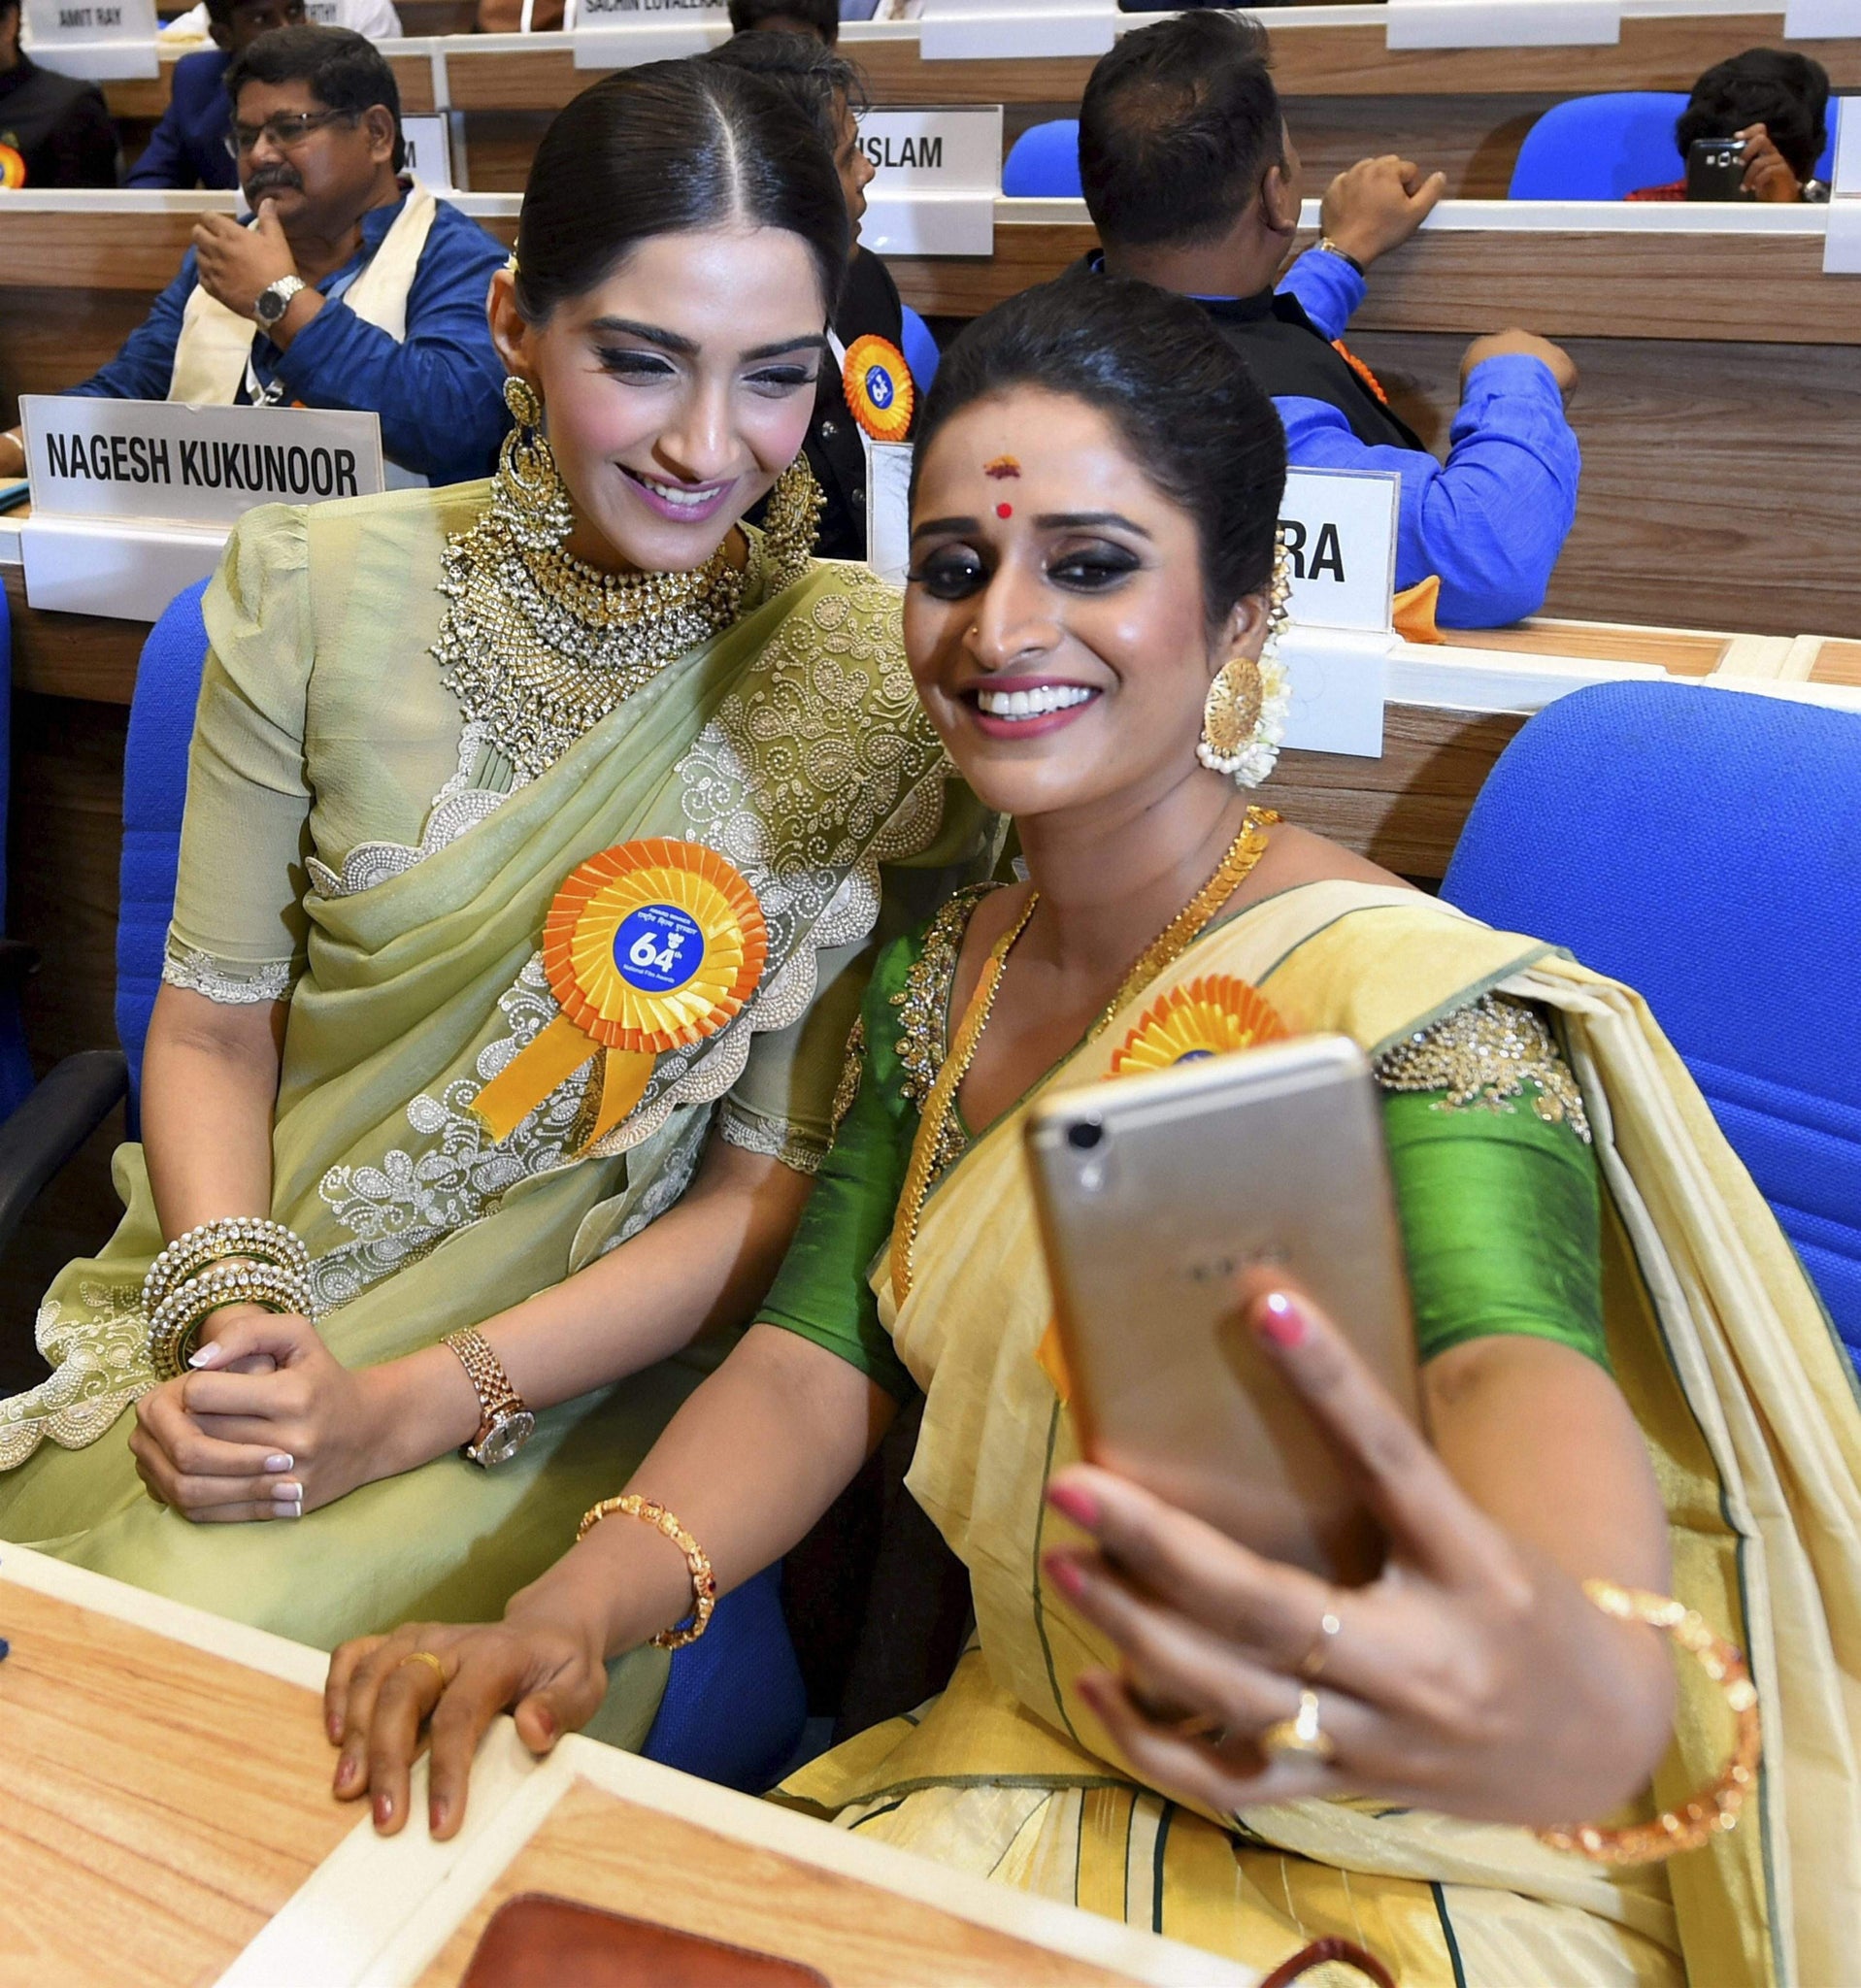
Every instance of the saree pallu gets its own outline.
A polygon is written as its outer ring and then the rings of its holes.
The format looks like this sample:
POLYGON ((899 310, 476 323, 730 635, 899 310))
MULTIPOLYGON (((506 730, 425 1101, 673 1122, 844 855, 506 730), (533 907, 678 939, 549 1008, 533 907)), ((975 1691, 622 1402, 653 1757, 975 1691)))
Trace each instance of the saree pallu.
MULTIPOLYGON (((916 704, 897 636, 898 598, 856 569, 822 565, 622 702, 538 778, 502 797, 471 793, 457 832, 418 850, 363 846, 337 873, 313 860, 308 961, 289 1007, 273 1140, 273 1214, 306 1240, 325 1343, 351 1369, 392 1360, 500 1311, 592 1262, 674 1206, 691 1178, 721 1103, 736 1143, 781 1152, 786 1114, 824 1128, 884 888, 936 894, 982 849, 981 814, 959 787, 916 704), (644 1098, 616 1129, 583 1151, 601 1063, 562 1082, 500 1141, 471 1111, 472 1098, 559 1013, 536 949, 552 895, 577 865, 615 844, 654 835, 709 844, 754 890, 768 927, 769 960, 747 1008, 714 1037, 659 1056, 644 1098), (738 1104, 754 1039, 759 1071, 750 1111, 738 1104)), ((0 1410, 0 1536, 321 1647, 409 1617, 485 1618, 567 1549, 582 1510, 618 1487, 686 1393, 727 1348, 728 1335, 540 1416, 536 1438, 512 1463, 484 1473, 451 1454, 285 1524, 194 1526, 150 1502, 133 1471, 125 1408, 149 1385, 140 1282, 161 1242, 140 1147, 124 1146, 115 1164, 127 1216, 100 1257, 71 1265, 51 1290, 38 1328, 52 1377, 0 1410)), ((634 1658, 648 1720, 664 1657, 634 1658)))
MULTIPOLYGON (((1409 1988, 1645 1988, 1689 1980, 1711 1988, 1819 1988, 1846 1976, 1861 1910, 1861 1417, 1843 1352, 1779 1228, 1637 995, 1523 937, 1494 932, 1413 893, 1331 881, 1286 891, 1213 930, 1033 1094, 1102 1080, 1127 1027, 1168 986, 1218 972, 1250 980, 1296 1028, 1347 1034, 1372 1056, 1493 991, 1552 1011, 1582 1091, 1605 1184, 1604 1292, 1611 1363, 1647 1441, 1670 1519, 1677 1594, 1748 1652, 1763 1709, 1766 1763, 1738 1830, 1656 1870, 1619 1873, 1542 1845, 1527 1832, 1356 1801, 1289 1803, 1219 1817, 1183 1806, 1136 1782, 1074 1686, 1080 1673, 1117 1659, 1045 1581, 1041 1554, 1069 1529, 1044 1503, 1047 1479, 1080 1453, 1073 1421, 1037 1356, 1051 1309, 1020 1140, 1030 1098, 991 1128, 937 1186, 924 1210, 907 1302, 893 1305, 887 1256, 873 1274, 882 1320, 928 1401, 909 1485, 971 1573, 980 1644, 929 1707, 852 1740, 785 1784, 783 1798, 882 1839, 1167 1934, 1266 1971, 1316 1937, 1342 1935, 1376 1952, 1409 1988)), ((1654 1783, 1664 1805, 1717 1776, 1731 1724, 1714 1686, 1683 1663, 1675 1740, 1654 1783)))

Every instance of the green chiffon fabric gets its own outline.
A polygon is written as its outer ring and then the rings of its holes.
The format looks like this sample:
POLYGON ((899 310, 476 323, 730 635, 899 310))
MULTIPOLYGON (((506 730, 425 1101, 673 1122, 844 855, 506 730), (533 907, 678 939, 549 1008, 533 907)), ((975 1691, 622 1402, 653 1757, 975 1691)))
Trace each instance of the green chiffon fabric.
MULTIPOLYGON (((249 982, 290 989, 273 1140, 273 1213, 306 1240, 325 1344, 351 1369, 399 1358, 522 1301, 628 1241, 677 1203, 714 1135, 809 1171, 827 1147, 845 1045, 877 946, 986 865, 987 823, 958 785, 915 700, 899 639, 899 597, 861 569, 823 563, 776 592, 753 536, 742 618, 621 703, 527 785, 465 721, 433 658, 445 546, 488 501, 484 484, 249 514, 203 603, 211 644, 192 755, 170 968, 198 992, 230 1001, 249 982), (476 1092, 557 1013, 536 949, 551 897, 576 866, 615 844, 654 835, 708 844, 736 866, 761 901, 771 940, 765 977, 745 1013, 704 1044, 660 1057, 645 1099, 615 1133, 583 1151, 591 1064, 496 1141, 470 1110, 476 1092)), ((38 1338, 51 1376, 0 1406, 0 1537, 319 1647, 409 1618, 484 1619, 565 1551, 583 1509, 618 1489, 685 1395, 729 1348, 730 1334, 547 1413, 515 1461, 486 1473, 450 1454, 287 1523, 193 1526, 145 1496, 127 1445, 131 1403, 150 1386, 140 1282, 162 1240, 140 1146, 124 1145, 114 1163, 126 1215, 104 1251, 64 1271, 41 1309, 38 1338)), ((666 1660, 650 1649, 625 1661, 602 1737, 637 1740, 655 1709, 666 1660)))
MULTIPOLYGON (((1600 1179, 1593 1152, 1567 1123, 1549 1123, 1533 1109, 1538 1087, 1526 1081, 1516 1102, 1452 1109, 1445 1091, 1383 1091, 1383 1124, 1408 1260, 1419 1357, 1424 1363, 1456 1345, 1486 1336, 1517 1333, 1564 1344, 1608 1367, 1603 1319, 1600 1179)), ((859 1089, 847 1112, 784 1265, 758 1316, 831 1349, 901 1401, 914 1386, 881 1321, 868 1274, 890 1234, 917 1123, 900 1056, 898 998, 924 946, 921 932, 895 940, 881 956, 865 998, 859 1089)))

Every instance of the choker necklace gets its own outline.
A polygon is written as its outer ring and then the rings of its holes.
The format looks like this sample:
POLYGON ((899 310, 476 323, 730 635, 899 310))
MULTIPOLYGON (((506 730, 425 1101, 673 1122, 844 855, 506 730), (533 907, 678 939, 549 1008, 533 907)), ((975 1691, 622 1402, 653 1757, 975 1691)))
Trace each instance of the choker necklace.
MULTIPOLYGON (((915 1242, 938 1155, 942 1151, 961 1082, 968 1073, 992 1011, 1009 955, 1031 920, 1040 897, 1032 891, 1021 913, 991 948, 952 1044, 924 1103, 898 1209, 891 1244, 890 1274, 895 1304, 903 1306, 914 1276, 915 1242)), ((1082 1038, 1080 1046, 1102 1035, 1125 1007, 1189 948, 1264 854, 1268 845, 1264 830, 1280 819, 1275 811, 1249 807, 1241 829, 1212 877, 1133 962, 1112 999, 1082 1038)))

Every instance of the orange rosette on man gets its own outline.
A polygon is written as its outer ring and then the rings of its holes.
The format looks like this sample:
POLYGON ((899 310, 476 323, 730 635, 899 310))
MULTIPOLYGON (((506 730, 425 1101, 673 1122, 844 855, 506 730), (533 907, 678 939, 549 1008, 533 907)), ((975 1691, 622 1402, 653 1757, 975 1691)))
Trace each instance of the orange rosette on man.
POLYGON ((701 844, 653 837, 616 845, 581 864, 556 891, 541 936, 543 968, 561 1013, 477 1095, 472 1108, 501 1141, 562 1083, 598 1058, 599 1104, 586 1145, 598 1143, 641 1102, 659 1054, 714 1036, 738 1014, 760 981, 767 957, 767 928, 755 894, 741 875, 715 851, 701 844))

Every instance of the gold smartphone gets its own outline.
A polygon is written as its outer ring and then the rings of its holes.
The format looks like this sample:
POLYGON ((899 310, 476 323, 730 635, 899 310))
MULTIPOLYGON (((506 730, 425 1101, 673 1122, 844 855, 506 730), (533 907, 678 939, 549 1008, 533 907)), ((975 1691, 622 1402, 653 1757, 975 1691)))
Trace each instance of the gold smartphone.
POLYGON ((1086 1454, 1258 1551, 1351 1585, 1373 1577, 1382 1559, 1381 1534, 1330 1443, 1236 1315, 1235 1278, 1256 1263, 1281 1272, 1333 1319, 1411 1418, 1419 1421, 1417 1366, 1404 1258, 1374 1080, 1362 1053, 1344 1036, 1313 1036, 1061 1094, 1033 1110, 1025 1133, 1061 1338, 1086 1454))

